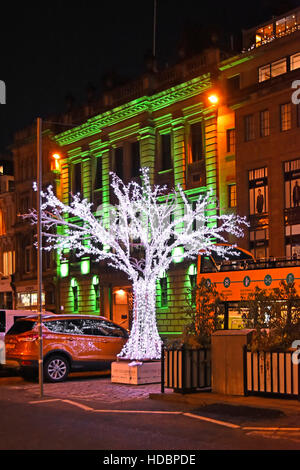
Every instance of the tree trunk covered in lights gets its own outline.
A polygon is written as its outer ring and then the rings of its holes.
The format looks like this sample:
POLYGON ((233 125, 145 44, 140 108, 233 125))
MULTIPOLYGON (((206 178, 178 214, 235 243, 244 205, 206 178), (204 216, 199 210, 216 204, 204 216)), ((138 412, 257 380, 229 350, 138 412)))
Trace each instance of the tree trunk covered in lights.
POLYGON ((119 356, 120 358, 135 360, 158 359, 161 355, 161 340, 158 331, 156 321, 156 279, 139 279, 133 283, 133 319, 132 328, 129 339, 119 356))

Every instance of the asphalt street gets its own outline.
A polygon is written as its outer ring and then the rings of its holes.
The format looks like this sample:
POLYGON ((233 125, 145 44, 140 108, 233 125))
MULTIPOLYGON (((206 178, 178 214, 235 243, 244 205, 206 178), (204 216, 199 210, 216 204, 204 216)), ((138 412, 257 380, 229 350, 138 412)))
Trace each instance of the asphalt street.
POLYGON ((0 378, 0 414, 1 418, 0 437, 0 450, 95 450, 99 451, 118 450, 269 450, 300 450, 300 427, 297 431, 295 420, 291 424, 295 430, 291 429, 290 423, 279 414, 254 417, 247 416, 243 410, 230 418, 230 412, 221 408, 199 409, 187 405, 149 400, 147 391, 152 392, 157 385, 138 387, 121 386, 110 383, 108 376, 88 377, 73 377, 64 384, 55 384, 51 391, 51 384, 45 385, 45 397, 41 400, 38 395, 38 384, 16 377, 0 378), (115 387, 115 393, 112 399, 111 390, 115 387), (84 390, 90 391, 84 396, 84 390), (286 430, 281 432, 278 426, 286 430), (59 393, 59 386, 63 392, 59 393))

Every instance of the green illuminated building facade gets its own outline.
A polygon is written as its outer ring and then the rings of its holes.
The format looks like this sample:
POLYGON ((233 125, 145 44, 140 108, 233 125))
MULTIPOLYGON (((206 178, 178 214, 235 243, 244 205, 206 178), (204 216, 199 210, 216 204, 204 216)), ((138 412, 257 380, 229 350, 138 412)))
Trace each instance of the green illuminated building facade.
MULTIPOLYGON (((208 100, 211 93, 220 94, 218 78, 215 73, 220 62, 220 50, 209 49, 199 56, 181 63, 166 71, 141 77, 138 81, 105 94, 91 112, 93 116, 84 120, 82 124, 55 136, 54 140, 60 148, 61 159, 60 178, 56 189, 65 204, 69 201, 70 193, 78 193, 94 203, 95 211, 99 205, 114 204, 109 184, 109 172, 114 171, 125 181, 139 178, 139 168, 148 166, 153 184, 168 185, 171 191, 179 182, 193 204, 200 194, 210 189, 219 197, 220 176, 233 183, 235 178, 234 154, 227 162, 218 155, 218 144, 222 148, 225 132, 220 132, 219 125, 226 126, 233 113, 218 102, 213 104, 208 100), (220 163, 224 161, 226 165, 225 173, 220 170, 220 163)), ((70 251, 57 259, 59 299, 58 310, 68 313, 75 312, 106 316, 125 326, 130 326, 132 299, 130 282, 120 273, 112 270, 103 263, 95 263, 92 258, 78 259, 70 251)), ((165 335, 178 334, 182 331, 184 309, 188 303, 189 290, 196 282, 197 262, 182 262, 180 253, 176 251, 172 268, 161 276, 157 286, 157 315, 160 332, 165 335)))

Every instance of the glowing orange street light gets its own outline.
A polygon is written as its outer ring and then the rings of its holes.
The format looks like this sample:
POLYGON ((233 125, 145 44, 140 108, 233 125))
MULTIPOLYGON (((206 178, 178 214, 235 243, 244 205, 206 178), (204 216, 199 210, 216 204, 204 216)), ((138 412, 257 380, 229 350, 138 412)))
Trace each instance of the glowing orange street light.
POLYGON ((60 161, 61 157, 60 154, 56 153, 52 154, 52 156, 54 160, 54 166, 53 170, 56 171, 60 171, 60 161))
POLYGON ((219 98, 216 94, 213 94, 209 95, 208 99, 211 104, 217 104, 219 100, 219 98))

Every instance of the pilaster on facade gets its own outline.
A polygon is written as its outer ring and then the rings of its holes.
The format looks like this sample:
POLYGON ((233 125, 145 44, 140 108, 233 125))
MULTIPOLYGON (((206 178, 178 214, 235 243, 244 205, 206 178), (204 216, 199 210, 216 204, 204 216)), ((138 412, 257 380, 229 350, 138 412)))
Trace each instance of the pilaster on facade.
POLYGON ((149 168, 150 178, 152 184, 154 180, 154 173, 156 154, 156 132, 154 127, 150 126, 146 126, 139 130, 140 154, 140 164, 141 168, 145 167, 149 168))
POLYGON ((214 196, 218 197, 217 160, 217 154, 218 150, 217 143, 217 117, 215 113, 205 117, 204 125, 204 133, 205 149, 206 171, 206 176, 207 188, 211 190, 214 196))

